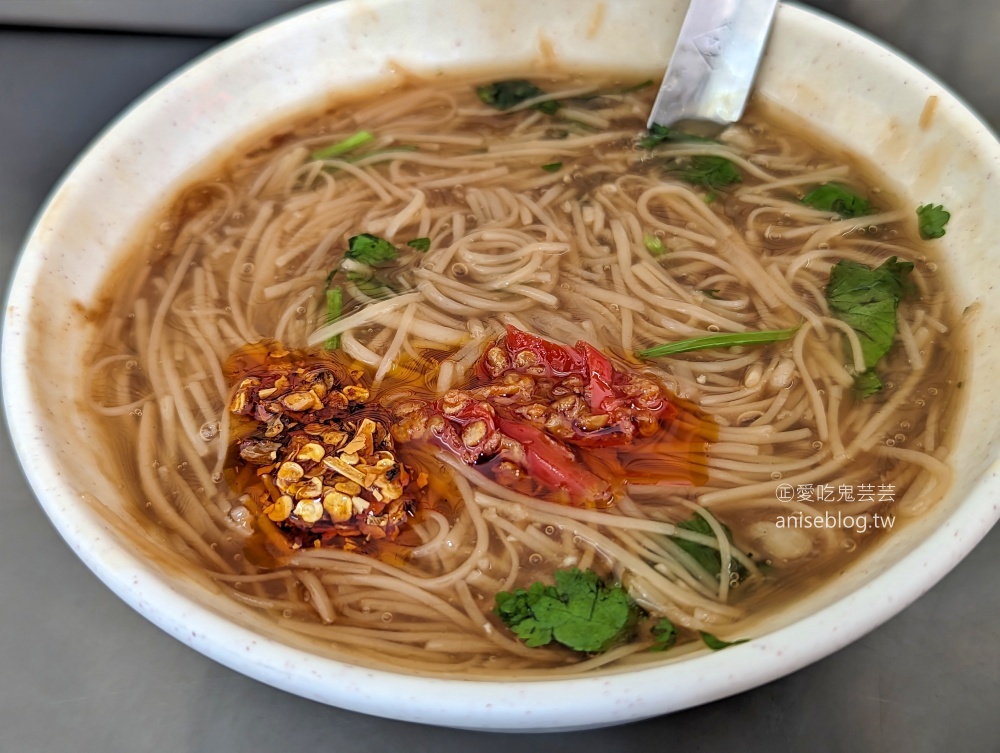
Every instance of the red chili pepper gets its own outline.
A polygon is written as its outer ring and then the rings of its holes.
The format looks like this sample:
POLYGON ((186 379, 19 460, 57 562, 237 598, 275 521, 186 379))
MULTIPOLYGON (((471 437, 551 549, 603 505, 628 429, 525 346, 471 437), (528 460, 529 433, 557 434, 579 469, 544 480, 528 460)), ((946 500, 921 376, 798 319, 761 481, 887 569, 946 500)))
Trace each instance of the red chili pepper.
POLYGON ((588 343, 581 340, 576 347, 584 353, 587 364, 587 374, 589 378, 590 403, 591 411, 595 414, 610 413, 613 407, 612 402, 619 398, 613 387, 615 370, 609 359, 588 343))
POLYGON ((546 375, 565 376, 571 374, 577 374, 584 375, 586 366, 585 359, 580 352, 568 346, 564 346, 544 339, 507 324, 506 347, 513 363, 518 352, 527 351, 535 355, 540 365, 547 367, 551 373, 546 375))
POLYGON ((536 480, 547 487, 565 490, 575 498, 586 502, 606 500, 611 492, 609 484, 586 469, 569 449, 536 428, 519 422, 498 418, 498 427, 502 433, 521 444, 524 449, 526 471, 536 480))
MULTIPOLYGON (((449 419, 435 434, 439 442, 451 450, 469 464, 475 464, 484 449, 492 446, 490 439, 496 434, 495 413, 489 404, 476 401, 470 401, 456 412, 449 415, 449 419), (459 434, 461 428, 476 420, 481 420, 485 423, 486 429, 485 434, 476 447, 468 447, 459 434)), ((440 403, 437 409, 440 411, 440 403)))

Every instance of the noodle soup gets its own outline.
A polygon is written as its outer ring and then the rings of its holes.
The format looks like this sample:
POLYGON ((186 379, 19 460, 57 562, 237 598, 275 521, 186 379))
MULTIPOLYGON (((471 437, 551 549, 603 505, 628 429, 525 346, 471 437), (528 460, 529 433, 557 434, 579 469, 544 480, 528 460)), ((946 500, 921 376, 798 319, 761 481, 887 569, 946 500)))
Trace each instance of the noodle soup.
POLYGON ((754 636, 754 621, 810 586, 841 571, 884 533, 934 504, 949 487, 946 438, 960 376, 954 325, 930 245, 916 229, 935 217, 899 205, 856 165, 754 112, 715 141, 643 126, 654 91, 626 81, 559 79, 545 81, 453 82, 352 103, 287 126, 237 154, 178 195, 116 279, 91 362, 92 412, 116 447, 138 516, 229 596, 275 624, 285 639, 349 661, 420 674, 549 676, 656 663, 754 636))

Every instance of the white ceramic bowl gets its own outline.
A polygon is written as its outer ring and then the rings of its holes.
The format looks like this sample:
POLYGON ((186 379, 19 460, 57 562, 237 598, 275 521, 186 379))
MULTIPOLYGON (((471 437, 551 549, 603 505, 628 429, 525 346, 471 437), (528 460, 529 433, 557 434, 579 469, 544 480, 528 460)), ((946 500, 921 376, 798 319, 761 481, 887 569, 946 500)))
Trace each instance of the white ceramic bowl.
MULTIPOLYGON (((283 644, 230 618, 205 585, 157 570, 115 532, 83 497, 100 499, 111 511, 125 502, 102 472, 98 449, 80 412, 80 365, 89 326, 81 315, 139 227, 193 168, 260 126, 314 105, 332 93, 364 88, 411 70, 420 74, 530 71, 548 65, 580 70, 602 68, 643 76, 664 68, 686 4, 669 0, 546 0, 434 0, 349 0, 296 14, 228 44, 180 72, 132 107, 90 147, 56 189, 29 236, 14 278, 3 339, 3 394, 15 445, 30 483, 50 518, 80 558, 118 595, 154 623, 198 651, 240 672, 302 696, 362 712, 427 723, 491 730, 551 730, 589 727, 632 721, 709 701, 770 681, 836 650, 891 617, 938 581, 981 539, 1000 515, 997 446, 1000 429, 1000 349, 987 346, 972 354, 964 389, 972 404, 954 441, 955 486, 940 506, 894 535, 839 578, 770 619, 750 643, 652 669, 570 680, 521 682, 455 681, 396 675, 317 657, 283 644)), ((1000 227, 1000 146, 987 127, 945 88, 880 44, 796 6, 781 6, 761 73, 758 94, 791 110, 821 133, 879 165, 896 191, 911 203, 942 202, 954 215, 942 244, 951 268, 976 269, 976 275, 952 275, 959 308, 978 301, 970 339, 985 344, 1000 332, 1000 300, 989 288, 1000 275, 1000 255, 993 253, 1000 227), (921 127, 921 115, 928 97, 937 97, 935 116, 921 127)))

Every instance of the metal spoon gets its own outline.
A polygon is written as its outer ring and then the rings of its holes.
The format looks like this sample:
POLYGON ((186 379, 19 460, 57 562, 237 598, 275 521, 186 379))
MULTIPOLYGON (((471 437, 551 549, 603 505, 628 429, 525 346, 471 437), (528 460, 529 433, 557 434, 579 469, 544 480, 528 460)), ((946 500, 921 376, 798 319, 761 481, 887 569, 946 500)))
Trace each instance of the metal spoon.
POLYGON ((738 120, 742 116, 764 48, 778 0, 691 0, 675 49, 647 125, 673 126, 683 122, 704 131, 706 124, 716 124, 715 130, 738 120))

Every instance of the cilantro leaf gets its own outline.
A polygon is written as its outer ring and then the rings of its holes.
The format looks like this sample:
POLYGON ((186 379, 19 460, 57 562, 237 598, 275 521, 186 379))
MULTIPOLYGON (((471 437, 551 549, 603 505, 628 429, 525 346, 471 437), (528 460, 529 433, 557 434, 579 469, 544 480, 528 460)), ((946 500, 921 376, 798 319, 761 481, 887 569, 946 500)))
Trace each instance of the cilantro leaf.
POLYGON ((684 164, 673 167, 672 171, 678 174, 681 179, 693 185, 709 189, 718 189, 741 183, 742 179, 742 174, 734 163, 725 157, 710 155, 699 155, 691 158, 684 164))
POLYGON ((848 186, 838 183, 828 183, 810 190, 802 199, 802 203, 822 211, 836 212, 845 218, 851 218, 871 214, 874 210, 869 202, 848 186))
POLYGON ((429 250, 431 243, 431 239, 427 237, 413 239, 407 242, 407 246, 421 253, 426 252, 429 250))
MULTIPOLYGON (((854 329, 860 342, 867 374, 890 349, 896 334, 896 312, 900 301, 909 290, 908 277, 913 268, 913 263, 897 261, 897 257, 891 257, 878 267, 874 268, 847 260, 841 260, 832 268, 825 294, 831 313, 854 329)), ((856 385, 861 396, 866 397, 882 389, 881 381, 873 374, 859 380, 856 385)))
MULTIPOLYGON (((670 537, 674 542, 708 572, 717 578, 720 576, 722 568, 721 555, 720 551, 716 548, 678 537, 670 537)), ((715 533, 707 520, 698 514, 689 519, 676 525, 680 528, 708 536, 715 537, 715 533)), ((740 579, 747 574, 746 568, 734 560, 731 565, 740 579)), ((728 526, 720 523, 728 539, 732 544, 732 534, 728 526)))
POLYGON ((366 264, 372 265, 396 259, 398 255, 396 247, 388 241, 371 234, 365 233, 349 238, 349 248, 344 257, 366 264))
POLYGON ((874 370, 868 369, 854 377, 854 389, 858 396, 862 398, 866 398, 883 390, 883 383, 874 370))
POLYGON ((662 143, 682 143, 686 142, 719 144, 718 141, 683 132, 669 127, 654 123, 648 130, 646 135, 637 139, 636 143, 639 148, 650 150, 662 143))
POLYGON ((704 631, 698 631, 704 643, 713 651, 718 651, 728 647, 748 642, 750 639, 741 639, 731 642, 720 639, 712 634, 704 631))
POLYGON ((549 172, 558 172, 562 168, 563 164, 562 162, 554 162, 542 165, 542 170, 549 172))
POLYGON ((920 237, 926 240, 935 239, 944 236, 946 232, 944 228, 950 219, 951 214, 940 205, 927 204, 918 207, 917 212, 920 237))
POLYGON ((638 619, 639 611, 620 584, 609 587, 591 570, 581 571, 574 567, 570 570, 558 570, 554 572, 555 586, 547 586, 537 581, 527 589, 518 589, 513 592, 501 592, 496 595, 495 614, 529 647, 543 646, 555 641, 573 650, 590 653, 604 651, 630 632, 638 619))
POLYGON ((656 652, 664 651, 670 649, 676 642, 678 636, 676 627, 668 618, 663 617, 650 629, 655 643, 648 650, 656 652))
POLYGON ((534 582, 528 590, 518 589, 513 592, 498 592, 495 597, 496 605, 494 613, 509 626, 531 647, 545 645, 552 640, 551 631, 537 625, 531 607, 538 600, 547 596, 549 591, 554 592, 554 588, 545 586, 542 582, 534 582))
MULTIPOLYGON (((510 109, 527 100, 544 95, 544 91, 529 81, 521 79, 510 79, 476 87, 476 94, 483 103, 502 111, 510 109)), ((557 100, 547 100, 536 104, 533 108, 550 115, 554 114, 561 106, 557 100)))

